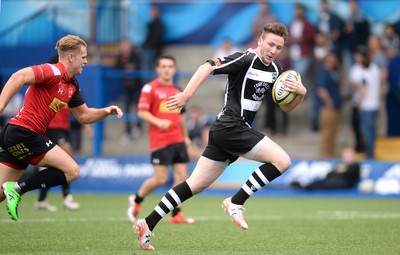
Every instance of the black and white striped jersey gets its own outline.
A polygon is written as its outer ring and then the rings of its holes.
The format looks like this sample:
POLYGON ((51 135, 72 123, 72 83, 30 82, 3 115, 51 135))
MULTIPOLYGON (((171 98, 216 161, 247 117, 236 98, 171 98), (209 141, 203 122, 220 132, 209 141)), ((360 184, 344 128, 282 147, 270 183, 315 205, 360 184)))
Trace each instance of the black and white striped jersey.
POLYGON ((218 115, 217 120, 221 126, 214 122, 213 128, 217 129, 238 124, 238 121, 245 121, 247 125, 251 125, 255 118, 256 113, 259 109, 263 100, 267 95, 271 96, 271 91, 275 80, 282 72, 281 67, 274 61, 268 65, 262 62, 253 49, 249 49, 243 52, 237 52, 231 55, 214 59, 206 60, 211 64, 214 71, 214 75, 223 74, 228 74, 228 79, 225 89, 224 106, 222 110, 218 115))

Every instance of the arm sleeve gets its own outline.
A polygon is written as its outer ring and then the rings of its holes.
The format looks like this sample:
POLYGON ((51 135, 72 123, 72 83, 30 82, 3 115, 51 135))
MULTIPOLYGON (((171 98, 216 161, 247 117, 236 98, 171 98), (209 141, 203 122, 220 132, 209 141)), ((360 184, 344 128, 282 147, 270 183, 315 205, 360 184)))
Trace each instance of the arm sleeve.
POLYGON ((80 88, 78 81, 74 78, 71 81, 74 85, 76 89, 76 91, 72 97, 68 104, 68 107, 71 108, 77 107, 84 104, 85 102, 81 93, 80 88))
POLYGON ((246 52, 242 53, 243 52, 237 52, 235 53, 225 57, 219 57, 212 59, 207 60, 208 63, 210 63, 214 71, 213 74, 228 74, 236 72, 240 70, 243 63, 245 59, 245 56, 247 56, 246 52))
POLYGON ((140 110, 150 111, 151 107, 152 99, 152 86, 149 84, 145 84, 147 85, 144 85, 141 91, 137 109, 140 110))
POLYGON ((56 83, 57 80, 61 80, 62 78, 60 70, 56 67, 52 65, 48 64, 43 64, 39 65, 31 66, 33 70, 35 77, 35 84, 31 84, 34 85, 38 85, 45 86, 48 84, 50 85, 56 83))

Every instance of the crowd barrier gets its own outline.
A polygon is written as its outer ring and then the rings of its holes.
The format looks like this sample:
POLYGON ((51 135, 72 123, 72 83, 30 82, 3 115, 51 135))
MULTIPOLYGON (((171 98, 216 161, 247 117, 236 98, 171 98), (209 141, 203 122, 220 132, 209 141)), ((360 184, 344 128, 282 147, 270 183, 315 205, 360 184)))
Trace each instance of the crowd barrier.
MULTIPOLYGON (((361 164, 361 183, 364 187, 342 190, 316 191, 308 191, 295 189, 289 184, 294 180, 302 182, 308 182, 315 179, 322 178, 330 171, 336 162, 335 160, 299 160, 293 159, 291 168, 284 174, 269 184, 262 190, 257 193, 263 195, 275 195, 280 196, 285 195, 324 196, 356 196, 379 197, 391 197, 400 198, 400 162, 364 161, 361 164)), ((128 193, 137 191, 141 184, 153 174, 153 169, 148 156, 135 156, 131 157, 80 157, 76 158, 81 168, 81 173, 79 178, 72 183, 72 189, 76 192, 83 192, 128 193)), ((243 160, 239 159, 226 170, 207 191, 208 193, 213 192, 219 192, 239 188, 260 164, 256 162, 243 160)), ((194 168, 195 162, 191 162, 189 166, 191 172, 194 168)), ((170 177, 169 184, 161 191, 164 192, 166 188, 170 187, 171 181, 170 177)))

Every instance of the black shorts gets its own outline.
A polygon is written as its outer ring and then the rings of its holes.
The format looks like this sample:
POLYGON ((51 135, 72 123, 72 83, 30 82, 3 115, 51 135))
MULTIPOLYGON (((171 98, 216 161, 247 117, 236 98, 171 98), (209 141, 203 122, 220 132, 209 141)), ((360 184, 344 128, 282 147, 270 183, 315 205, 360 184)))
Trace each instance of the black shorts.
POLYGON ((177 163, 188 163, 189 159, 186 147, 184 143, 176 143, 163 148, 152 152, 151 155, 151 164, 156 165, 164 165, 166 166, 171 165, 177 163))
POLYGON ((32 131, 28 129, 18 126, 8 124, 0 131, 0 162, 16 169, 24 169, 30 164, 37 165, 43 158, 48 151, 53 148, 56 144, 49 139, 44 137, 38 133, 32 131))
POLYGON ((229 164, 237 160, 239 156, 244 154, 248 152, 253 149, 253 147, 265 137, 265 135, 250 127, 239 122, 237 126, 226 127, 228 128, 214 130, 209 132, 209 137, 208 144, 205 149, 202 155, 212 160, 217 161, 224 161, 229 160, 229 164))
POLYGON ((57 144, 60 145, 64 144, 70 141, 69 131, 68 130, 60 129, 48 129, 46 132, 46 136, 51 140, 57 144))

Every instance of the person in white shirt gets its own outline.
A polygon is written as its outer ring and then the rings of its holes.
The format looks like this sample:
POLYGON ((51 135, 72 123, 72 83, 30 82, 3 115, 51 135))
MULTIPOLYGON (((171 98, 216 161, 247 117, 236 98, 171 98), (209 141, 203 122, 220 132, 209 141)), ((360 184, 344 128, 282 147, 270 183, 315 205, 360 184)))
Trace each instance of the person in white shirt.
POLYGON ((378 112, 380 105, 381 74, 379 67, 375 63, 371 63, 369 54, 366 48, 362 46, 357 48, 355 55, 355 64, 350 68, 349 79, 351 86, 353 89, 353 102, 358 110, 358 118, 359 116, 361 130, 365 140, 366 150, 366 159, 374 159, 374 151, 376 136, 376 123, 378 112))

